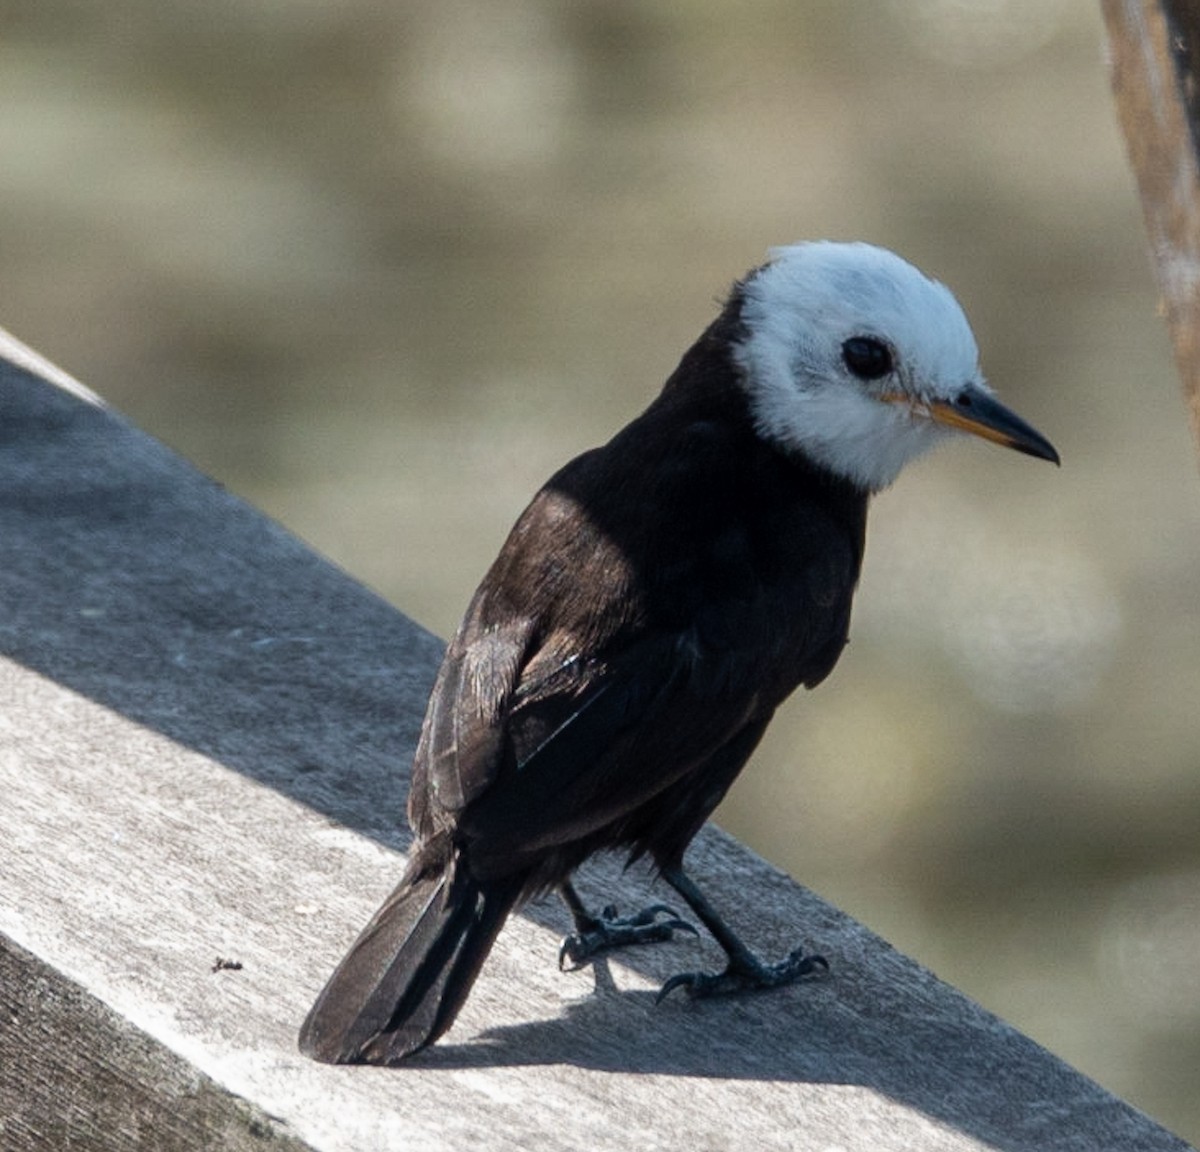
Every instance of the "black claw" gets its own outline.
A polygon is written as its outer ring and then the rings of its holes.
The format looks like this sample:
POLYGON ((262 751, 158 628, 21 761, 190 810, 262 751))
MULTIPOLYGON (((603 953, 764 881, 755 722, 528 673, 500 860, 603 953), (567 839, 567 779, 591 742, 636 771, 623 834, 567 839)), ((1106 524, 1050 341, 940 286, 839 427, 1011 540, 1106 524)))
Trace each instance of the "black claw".
POLYGON ((819 954, 807 954, 798 947, 785 960, 773 965, 767 965, 751 958, 731 962, 725 970, 719 973, 689 972, 678 974, 665 982, 655 999, 657 1005, 678 988, 684 988, 690 998, 708 998, 733 994, 738 992, 776 988, 812 975, 829 971, 828 961, 819 954))
POLYGON ((680 973, 670 978, 663 984, 655 998, 655 1005, 660 1004, 676 988, 684 986, 690 986, 693 982, 705 978, 703 973, 691 972, 693 973, 680 973))
POLYGON ((695 937, 699 938, 699 932, 690 922, 676 918, 662 922, 662 927, 674 931, 680 931, 688 933, 695 937))
POLYGON ((698 935, 696 928, 680 918, 668 905, 656 904, 630 917, 619 917, 615 905, 606 906, 598 917, 590 918, 578 926, 577 930, 564 938, 558 952, 558 964, 561 971, 574 970, 584 965, 586 961, 603 952, 632 945, 659 942, 670 940, 677 931, 698 935))
POLYGON ((672 931, 683 931, 698 937, 700 933, 689 921, 683 920, 673 908, 664 904, 655 904, 644 909, 633 916, 622 919, 618 917, 615 906, 610 905, 605 909, 603 918, 611 925, 619 927, 652 928, 664 934, 660 937, 656 935, 649 939, 670 939, 672 931), (660 915, 667 918, 661 921, 656 918, 660 915))

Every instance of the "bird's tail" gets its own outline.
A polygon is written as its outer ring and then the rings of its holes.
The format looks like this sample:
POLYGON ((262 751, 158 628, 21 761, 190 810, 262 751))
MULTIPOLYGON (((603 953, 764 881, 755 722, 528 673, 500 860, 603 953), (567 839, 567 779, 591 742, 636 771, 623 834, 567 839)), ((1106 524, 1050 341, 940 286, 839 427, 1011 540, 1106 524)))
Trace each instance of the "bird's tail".
POLYGON ((452 863, 445 872, 405 877, 356 940, 319 995, 302 1026, 298 1042, 302 1053, 322 1062, 392 1064, 432 1043, 451 1026, 522 887, 519 880, 483 886, 452 863))

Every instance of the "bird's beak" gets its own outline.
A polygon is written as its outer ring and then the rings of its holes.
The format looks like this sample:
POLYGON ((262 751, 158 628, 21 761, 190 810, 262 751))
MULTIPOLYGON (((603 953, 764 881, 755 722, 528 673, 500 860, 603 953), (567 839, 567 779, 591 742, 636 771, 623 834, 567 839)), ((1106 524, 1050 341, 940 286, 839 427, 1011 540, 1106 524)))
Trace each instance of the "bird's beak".
POLYGON ((1049 441, 1014 412, 976 385, 968 384, 949 400, 934 400, 914 402, 913 397, 897 393, 888 393, 883 397, 886 401, 907 403, 914 412, 940 424, 960 430, 1029 455, 1061 464, 1059 454, 1049 441))

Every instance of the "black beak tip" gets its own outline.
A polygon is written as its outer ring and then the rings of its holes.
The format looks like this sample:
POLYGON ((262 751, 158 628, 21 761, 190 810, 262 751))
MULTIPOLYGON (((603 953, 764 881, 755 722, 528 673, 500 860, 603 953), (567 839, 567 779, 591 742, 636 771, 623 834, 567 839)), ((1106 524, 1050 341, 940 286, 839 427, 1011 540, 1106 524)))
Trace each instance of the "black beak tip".
POLYGON ((1047 441, 1039 437, 1035 439, 1028 438, 1017 441, 1010 441, 1008 446, 1023 454, 1050 462, 1056 466, 1061 467, 1061 459, 1056 449, 1047 441))
POLYGON ((1061 459, 1059 453, 1048 441, 1042 440, 1038 445, 1021 448, 1028 454, 1048 461, 1061 468, 1061 459))

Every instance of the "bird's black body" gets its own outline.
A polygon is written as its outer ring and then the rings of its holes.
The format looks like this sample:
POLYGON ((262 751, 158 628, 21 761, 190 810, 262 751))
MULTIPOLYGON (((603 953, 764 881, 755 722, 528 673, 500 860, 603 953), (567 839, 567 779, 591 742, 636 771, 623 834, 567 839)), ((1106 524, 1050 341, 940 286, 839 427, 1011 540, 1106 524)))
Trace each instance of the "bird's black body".
POLYGON ((444 839, 462 844, 474 875, 485 881, 524 873, 527 892, 555 885, 598 848, 627 848, 663 863, 674 863, 730 784, 777 705, 800 683, 815 684, 828 675, 844 645, 863 544, 866 496, 771 448, 755 436, 720 331, 727 318, 701 339, 653 405, 605 446, 576 458, 550 480, 523 514, 481 585, 443 662, 416 760, 408 814, 419 839, 440 857, 444 839))
POLYGON ((733 935, 682 869, 684 851, 752 753, 778 705, 800 684, 812 687, 829 675, 845 644, 863 552, 868 497, 949 428, 972 432, 1039 457, 1058 460, 1050 443, 991 397, 978 372, 975 342, 953 296, 893 255, 864 245, 814 245, 784 249, 739 285, 647 410, 606 444, 568 463, 533 497, 479 588, 443 660, 417 749, 408 812, 416 838, 405 877, 333 974, 302 1027, 301 1049, 323 1061, 392 1063, 432 1042, 450 1026, 510 909, 532 893, 559 886, 579 928, 562 953, 576 961, 606 947, 664 937, 683 922, 590 917, 569 884, 573 870, 596 851, 614 849, 650 859, 726 951, 730 966, 720 975, 689 973, 667 983, 703 995, 785 984, 825 963, 798 950, 778 965, 764 965, 733 935))
POLYGON ((408 812, 417 840, 405 879, 341 966, 307 1020, 301 1046, 319 1058, 342 1061, 395 1059, 433 1039, 450 1024, 508 910, 524 896, 561 883, 586 858, 600 849, 625 849, 665 867, 680 865, 686 847, 741 770, 779 703, 800 684, 814 686, 828 675, 844 647, 864 543, 867 493, 758 438, 730 353, 741 297, 735 292, 724 312, 694 345, 652 406, 608 443, 569 462, 535 495, 476 593, 441 665, 416 754, 408 812), (435 982, 455 966, 431 964, 424 975, 409 970, 429 952, 425 941, 404 939, 416 912, 432 900, 439 929, 468 953, 449 989, 435 982), (400 969, 373 1011, 363 1012, 395 953, 400 969), (452 1006, 395 1013, 407 990, 417 1004, 429 995, 452 1006))

